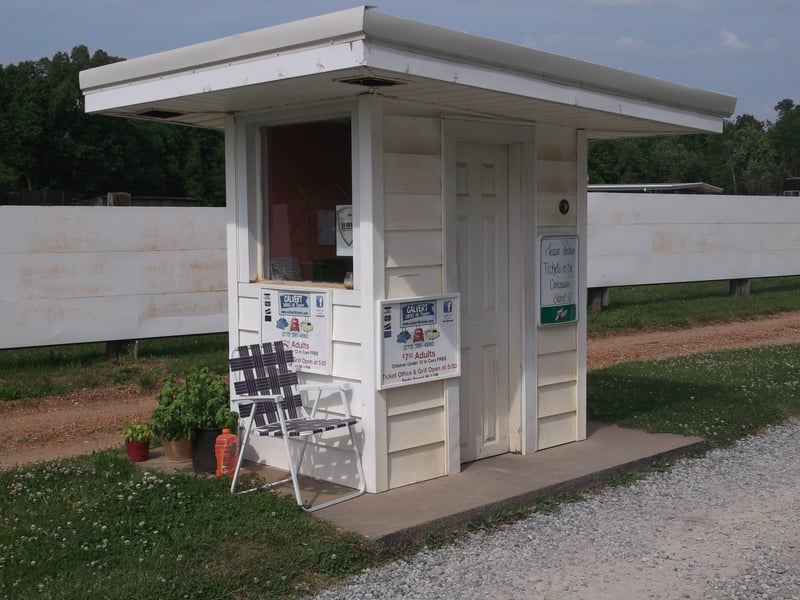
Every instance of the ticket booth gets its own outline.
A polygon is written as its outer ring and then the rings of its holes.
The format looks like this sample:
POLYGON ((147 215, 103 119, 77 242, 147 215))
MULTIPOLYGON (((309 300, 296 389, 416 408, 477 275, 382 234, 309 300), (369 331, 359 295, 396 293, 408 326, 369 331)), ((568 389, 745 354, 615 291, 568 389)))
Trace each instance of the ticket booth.
MULTIPOLYGON (((587 151, 589 139, 721 131, 723 120, 734 112, 735 98, 383 14, 371 8, 362 7, 92 69, 80 75, 87 111, 225 130, 226 148, 229 336, 231 346, 282 338, 292 345, 305 381, 348 382, 352 412, 361 417, 360 440, 368 491, 374 493, 458 472, 464 463, 503 453, 528 453, 586 438, 586 213, 587 151)), ((309 475, 350 486, 346 438, 333 437, 306 462, 309 475)), ((255 443, 249 451, 252 459, 282 467, 283 454, 271 448, 268 440, 255 443)))

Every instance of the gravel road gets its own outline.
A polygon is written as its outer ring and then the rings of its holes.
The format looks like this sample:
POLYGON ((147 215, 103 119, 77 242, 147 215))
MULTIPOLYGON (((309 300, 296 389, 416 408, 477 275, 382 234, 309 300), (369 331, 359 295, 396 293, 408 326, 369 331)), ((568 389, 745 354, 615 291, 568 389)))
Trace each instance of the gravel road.
POLYGON ((653 474, 629 486, 606 489, 581 502, 566 505, 557 514, 535 516, 499 530, 475 534, 457 545, 421 553, 407 561, 400 561, 363 573, 343 587, 322 593, 318 599, 356 598, 559 599, 598 600, 609 599, 800 599, 800 419, 743 440, 732 448, 712 451, 703 457, 680 460, 666 472, 653 474))

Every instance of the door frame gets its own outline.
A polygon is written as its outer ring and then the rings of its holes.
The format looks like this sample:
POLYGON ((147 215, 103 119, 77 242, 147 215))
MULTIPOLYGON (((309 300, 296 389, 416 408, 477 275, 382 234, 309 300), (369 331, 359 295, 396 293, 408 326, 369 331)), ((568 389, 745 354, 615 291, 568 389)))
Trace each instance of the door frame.
MULTIPOLYGON (((528 431, 527 423, 536 423, 535 380, 535 321, 530 318, 536 312, 529 308, 533 302, 526 302, 527 295, 532 300, 533 277, 530 272, 535 250, 536 224, 534 167, 535 163, 535 128, 529 125, 445 119, 443 127, 443 185, 444 293, 458 292, 457 239, 456 155, 458 142, 465 142, 506 145, 508 149, 509 283, 509 323, 521 323, 519 329, 509 326, 509 451, 524 453, 531 433, 536 431, 528 431)), ((446 460, 446 473, 453 474, 461 471, 460 442, 459 377, 444 381, 446 460)))

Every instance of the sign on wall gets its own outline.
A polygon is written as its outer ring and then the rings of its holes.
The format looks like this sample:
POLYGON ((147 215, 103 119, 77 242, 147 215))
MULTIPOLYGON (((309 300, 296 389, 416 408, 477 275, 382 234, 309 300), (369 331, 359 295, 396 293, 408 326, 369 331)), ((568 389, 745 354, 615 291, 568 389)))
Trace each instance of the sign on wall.
POLYGON ((331 294, 329 290, 315 290, 281 288, 261 288, 262 304, 261 335, 262 342, 282 341, 287 347, 293 351, 295 367, 300 371, 330 375, 332 366, 331 361, 331 294))
POLYGON ((352 205, 336 205, 336 256, 353 256, 353 216, 352 205))
POLYGON ((379 362, 381 370, 378 380, 379 389, 408 385, 431 380, 460 376, 459 313, 459 295, 451 295, 422 297, 398 300, 379 300, 379 313, 382 323, 378 345, 381 356, 379 362))
POLYGON ((553 325, 577 321, 578 291, 578 266, 579 262, 578 245, 578 235, 555 235, 540 237, 540 282, 539 325, 553 325))

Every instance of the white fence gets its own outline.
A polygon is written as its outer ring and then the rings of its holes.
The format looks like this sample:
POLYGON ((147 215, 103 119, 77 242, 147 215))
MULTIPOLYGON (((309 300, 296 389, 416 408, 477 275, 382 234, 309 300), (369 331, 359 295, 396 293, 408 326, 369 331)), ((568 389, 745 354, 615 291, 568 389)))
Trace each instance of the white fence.
POLYGON ((227 331, 225 208, 0 206, 0 348, 9 348, 98 341, 109 341, 227 331))
POLYGON ((738 196, 606 193, 588 193, 588 246, 587 284, 589 288, 605 288, 615 286, 713 280, 730 280, 800 274, 800 198, 773 196, 738 196))
MULTIPOLYGON (((7 348, 222 332, 227 331, 225 208, 0 206, 0 348, 7 348)), ((737 279, 800 274, 800 198, 699 195, 590 193, 588 200, 588 288, 672 282, 737 279)))

